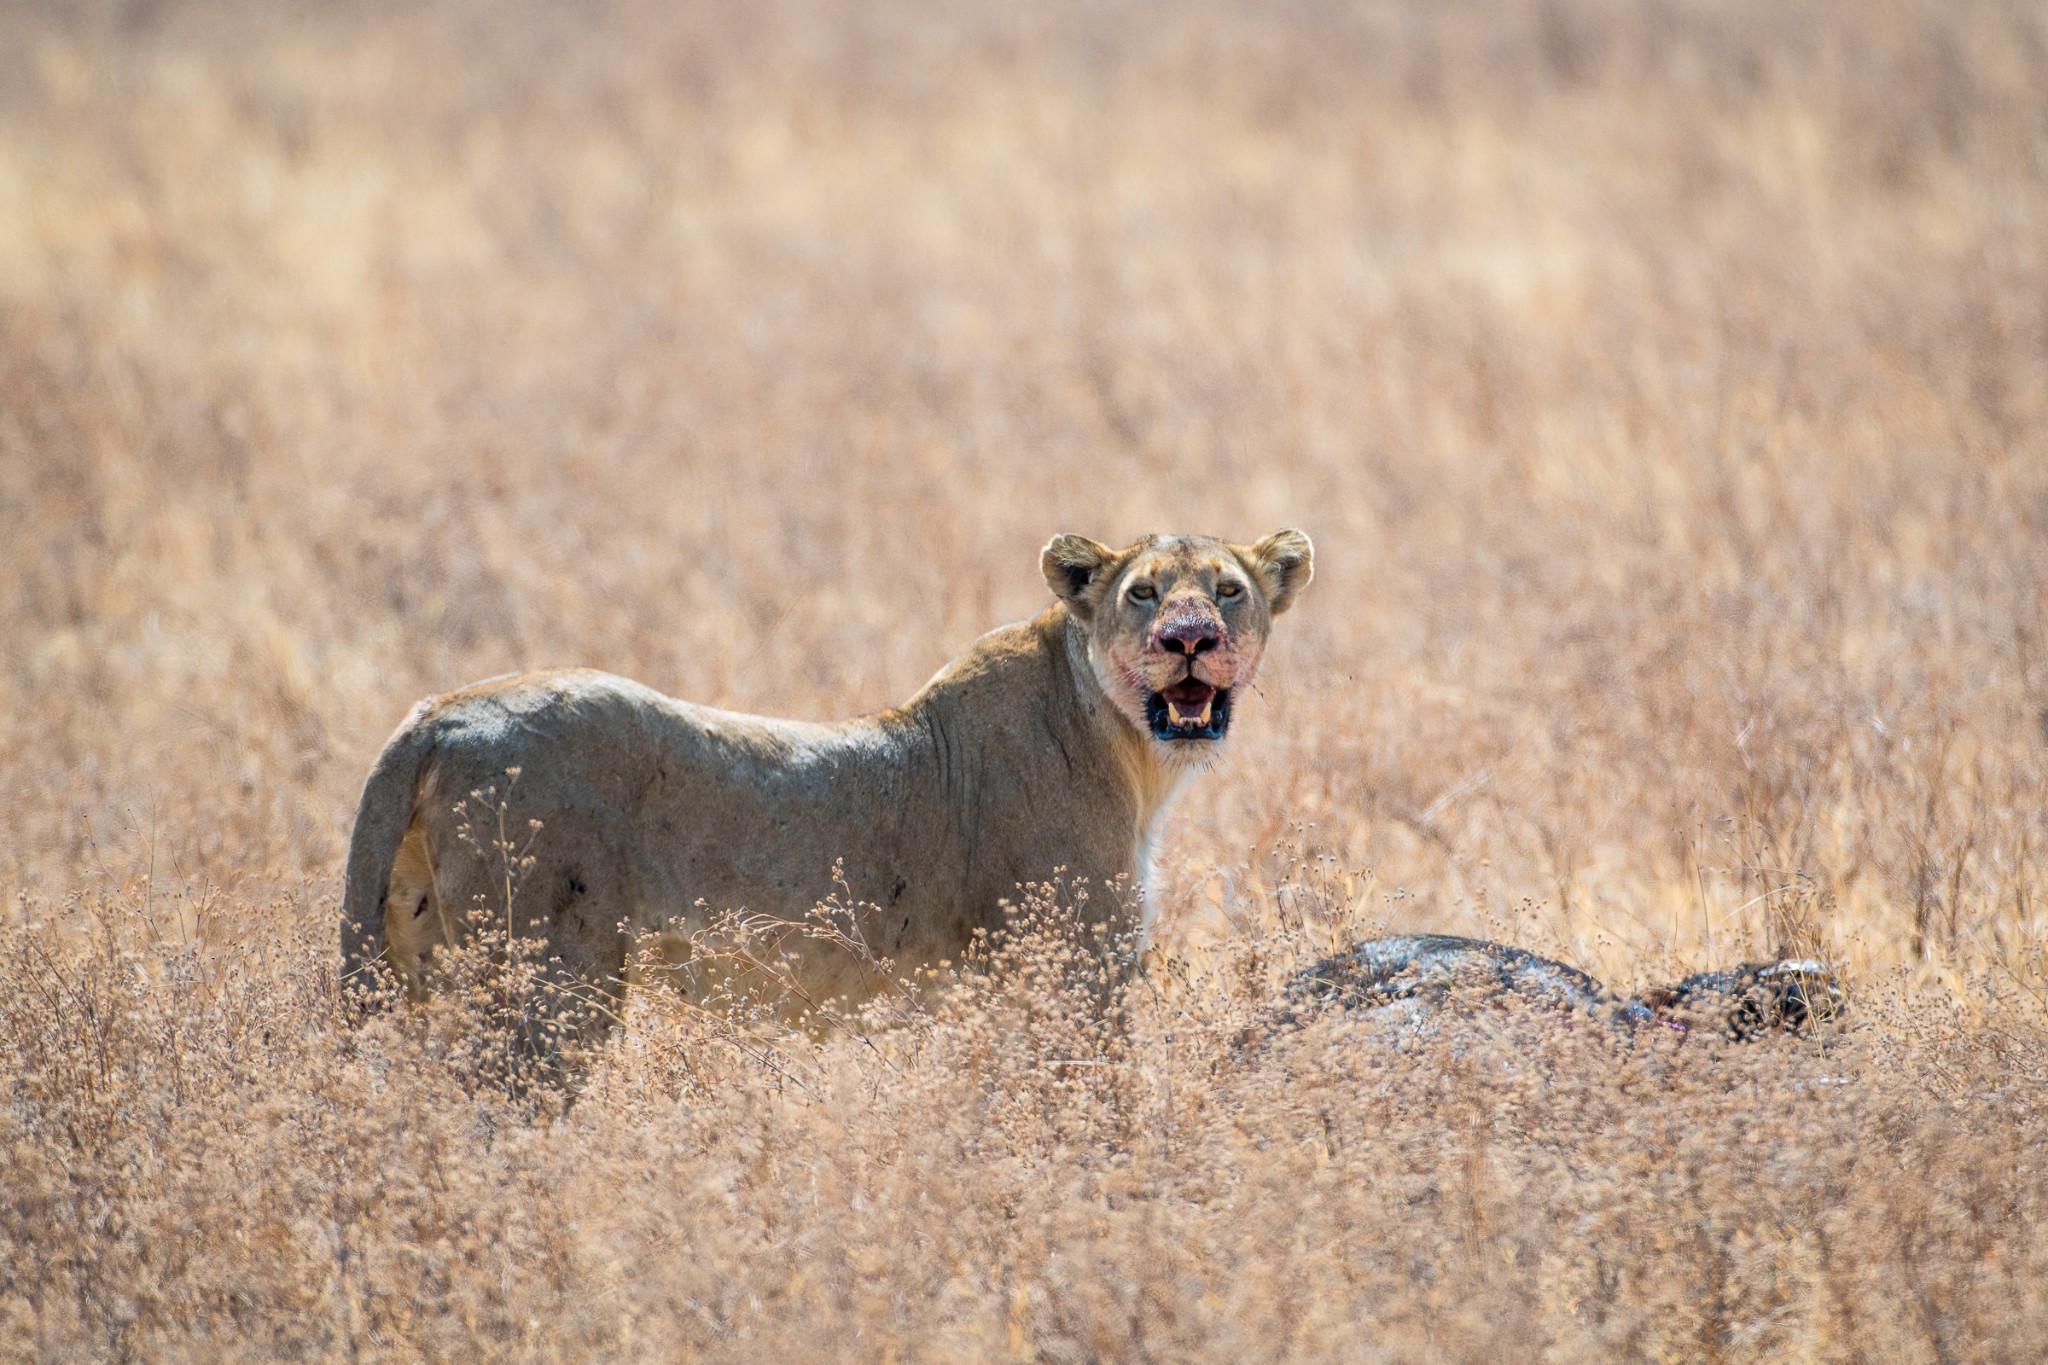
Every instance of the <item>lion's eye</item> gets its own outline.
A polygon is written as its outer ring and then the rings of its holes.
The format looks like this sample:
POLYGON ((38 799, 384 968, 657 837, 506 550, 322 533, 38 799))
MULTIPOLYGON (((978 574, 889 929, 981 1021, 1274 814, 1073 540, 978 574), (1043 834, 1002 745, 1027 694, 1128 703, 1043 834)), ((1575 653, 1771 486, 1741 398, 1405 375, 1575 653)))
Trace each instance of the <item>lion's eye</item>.
POLYGON ((1156 595, 1156 590, 1151 584, 1139 583, 1131 586, 1129 590, 1129 595, 1133 600, 1147 601, 1152 600, 1156 595))
POLYGON ((1217 597, 1222 598, 1233 598, 1241 594, 1242 588, 1238 583, 1232 580, 1225 580, 1217 587, 1217 597))

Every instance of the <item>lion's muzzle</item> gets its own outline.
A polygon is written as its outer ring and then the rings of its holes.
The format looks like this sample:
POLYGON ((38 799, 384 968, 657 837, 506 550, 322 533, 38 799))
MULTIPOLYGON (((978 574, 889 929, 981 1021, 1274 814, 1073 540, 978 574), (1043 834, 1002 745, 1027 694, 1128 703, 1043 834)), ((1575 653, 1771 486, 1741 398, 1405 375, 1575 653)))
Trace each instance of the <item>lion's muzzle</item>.
POLYGON ((1162 690, 1150 692, 1146 699, 1147 720, 1153 736, 1161 740, 1219 740, 1226 733, 1231 713, 1231 691, 1227 688, 1218 688, 1191 676, 1162 690))
POLYGON ((1146 719, 1154 738, 1168 741, 1221 739, 1228 726, 1231 706, 1230 685, 1234 680, 1236 661, 1224 620, 1207 601, 1183 601, 1163 611, 1149 638, 1147 674, 1153 679, 1172 678, 1147 690, 1145 701, 1146 719))

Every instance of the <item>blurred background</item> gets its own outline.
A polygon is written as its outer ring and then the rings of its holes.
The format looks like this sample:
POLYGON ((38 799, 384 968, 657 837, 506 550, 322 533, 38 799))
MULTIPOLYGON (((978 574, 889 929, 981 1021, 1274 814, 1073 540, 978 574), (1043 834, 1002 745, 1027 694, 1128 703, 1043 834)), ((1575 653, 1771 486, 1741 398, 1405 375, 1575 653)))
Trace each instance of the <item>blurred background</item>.
POLYGON ((288 883, 329 913, 358 785, 378 745, 418 696, 516 668, 587 663, 717 705, 827 719, 897 702, 982 631, 1044 605, 1035 552, 1052 533, 1310 531, 1319 561, 1222 766, 1183 798, 1164 865, 1167 932, 1189 942, 1254 926, 1313 864, 1318 895, 1385 924, 1512 936, 1625 980, 1797 943, 1861 965, 1947 973, 2038 956, 2048 740, 2048 22, 2037 5, 1976 0, 1462 3, 620 4, 8 4, 0 7, 0 863, 17 918, 58 923, 75 894, 211 886, 249 906, 288 883))

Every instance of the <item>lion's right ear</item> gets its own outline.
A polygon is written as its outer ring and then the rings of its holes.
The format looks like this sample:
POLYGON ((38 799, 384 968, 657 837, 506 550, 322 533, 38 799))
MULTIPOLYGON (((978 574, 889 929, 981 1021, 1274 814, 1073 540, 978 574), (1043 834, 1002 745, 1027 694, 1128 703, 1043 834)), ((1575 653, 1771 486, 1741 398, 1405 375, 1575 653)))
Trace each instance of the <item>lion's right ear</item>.
POLYGON ((1049 541, 1041 553, 1041 570, 1054 595, 1079 619, 1085 622, 1091 618, 1110 570, 1119 557, 1116 552, 1085 537, 1062 533, 1049 541))

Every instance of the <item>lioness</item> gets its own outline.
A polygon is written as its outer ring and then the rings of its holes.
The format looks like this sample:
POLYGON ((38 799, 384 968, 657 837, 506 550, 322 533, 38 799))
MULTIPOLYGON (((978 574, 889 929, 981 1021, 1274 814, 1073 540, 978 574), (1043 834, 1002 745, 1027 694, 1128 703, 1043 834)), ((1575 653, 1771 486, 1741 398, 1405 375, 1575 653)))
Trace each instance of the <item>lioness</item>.
MULTIPOLYGON (((431 990, 425 964, 436 946, 458 941, 470 911, 485 906, 546 946, 549 972, 602 994, 576 1025, 587 1040, 604 1032, 632 938, 643 932, 684 943, 727 910, 799 923, 833 893, 860 905, 858 933, 901 971, 962 957, 978 931, 1001 923, 1000 901, 1058 872, 1096 888, 1087 910, 1118 930, 1148 929, 1147 860, 1165 805, 1184 779, 1213 758, 1260 663, 1273 617, 1289 608, 1312 576, 1310 539, 1287 529, 1246 547, 1200 536, 1154 536, 1117 551, 1077 535, 1057 535, 1041 552, 1041 570, 1057 601, 1037 618, 988 633, 899 708, 830 725, 765 718, 694 706, 619 677, 581 669, 512 675, 420 702, 386 745, 364 785, 351 844, 341 930, 343 977, 353 1001, 368 1003, 369 966, 382 959, 416 1000, 431 990), (528 865, 494 851, 498 801, 528 865), (1111 892, 1138 887, 1138 906, 1111 892)), ((802 996, 853 999, 873 990, 872 970, 854 954, 794 936, 786 943, 802 996)))

